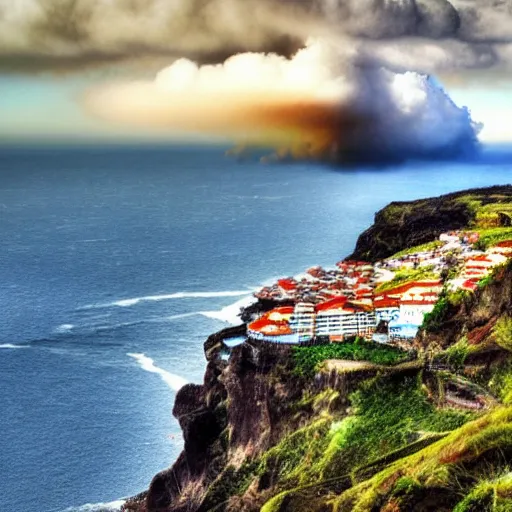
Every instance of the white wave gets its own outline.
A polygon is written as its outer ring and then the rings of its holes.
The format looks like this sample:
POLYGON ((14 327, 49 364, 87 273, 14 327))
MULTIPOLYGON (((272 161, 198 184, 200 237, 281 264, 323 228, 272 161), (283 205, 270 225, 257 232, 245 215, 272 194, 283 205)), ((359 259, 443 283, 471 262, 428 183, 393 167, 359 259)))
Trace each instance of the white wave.
POLYGON ((241 308, 246 307, 255 302, 255 298, 251 295, 249 295, 219 310, 215 311, 205 311, 201 312, 202 315, 209 318, 219 320, 228 323, 232 325, 237 325, 241 323, 241 319, 239 317, 241 308))
POLYGON ((62 324, 56 328, 55 331, 55 332, 60 333, 66 333, 71 331, 75 326, 76 325, 70 324, 62 324))
POLYGON ((195 316, 202 314, 202 312, 197 311, 199 312, 192 312, 180 314, 173 315, 165 317, 148 320, 148 322, 153 323, 163 323, 176 320, 190 317, 195 316))
POLYGON ((142 353, 127 353, 128 357, 134 358, 143 370, 160 375, 161 378, 172 390, 177 391, 186 384, 189 382, 181 377, 177 375, 171 373, 163 369, 158 367, 154 364, 154 360, 148 357, 142 353))
POLYGON ((118 500, 111 502, 107 503, 87 504, 81 506, 75 507, 69 507, 61 512, 119 512, 122 506, 125 502, 125 500, 118 500))
POLYGON ((92 304, 84 306, 82 309, 89 309, 109 307, 115 306, 120 307, 129 307, 137 304, 141 302, 152 301, 158 301, 178 299, 189 298, 215 298, 247 295, 253 292, 250 290, 245 290, 210 292, 178 292, 170 294, 144 296, 133 298, 123 299, 108 303, 100 304, 92 304))
POLYGON ((0 349, 21 349, 30 348, 26 345, 18 345, 12 344, 6 343, 8 344, 0 344, 0 349))

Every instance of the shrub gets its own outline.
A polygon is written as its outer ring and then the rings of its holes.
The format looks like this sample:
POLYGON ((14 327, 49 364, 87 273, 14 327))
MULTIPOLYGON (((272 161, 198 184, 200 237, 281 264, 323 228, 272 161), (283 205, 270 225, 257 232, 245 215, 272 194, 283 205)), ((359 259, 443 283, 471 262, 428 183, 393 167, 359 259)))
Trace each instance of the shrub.
POLYGON ((361 465, 372 461, 388 453, 406 446, 419 438, 419 432, 442 432, 455 429, 473 417, 470 413, 448 410, 437 410, 429 400, 421 382, 421 375, 415 377, 403 377, 390 379, 382 377, 365 382, 360 388, 350 396, 356 415, 342 421, 336 430, 326 453, 330 453, 332 459, 337 455, 341 457, 344 465, 361 465))
POLYGON ((428 331, 433 331, 438 330, 441 326, 447 315, 449 309, 450 303, 446 296, 440 296, 433 309, 430 313, 425 313, 423 321, 422 328, 428 331))
POLYGON ((358 361, 366 361, 381 365, 390 365, 405 361, 409 358, 409 354, 397 348, 380 344, 373 342, 368 342, 361 338, 357 338, 354 340, 341 343, 333 343, 325 345, 301 346, 293 348, 293 357, 295 364, 295 375, 312 377, 318 370, 321 363, 326 360, 331 359, 344 359, 358 361))
POLYGON ((494 333, 496 342, 500 347, 504 349, 512 352, 512 318, 509 316, 504 316, 499 319, 494 328, 494 333))

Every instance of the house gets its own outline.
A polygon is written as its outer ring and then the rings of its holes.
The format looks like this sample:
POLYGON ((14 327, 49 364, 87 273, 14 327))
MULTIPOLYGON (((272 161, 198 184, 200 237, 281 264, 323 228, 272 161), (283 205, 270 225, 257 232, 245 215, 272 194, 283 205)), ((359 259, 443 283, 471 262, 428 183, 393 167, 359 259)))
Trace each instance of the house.
POLYGON ((373 302, 377 321, 378 324, 382 321, 387 322, 398 319, 400 311, 399 309, 400 305, 400 299, 396 297, 391 297, 386 294, 382 294, 375 297, 373 302))
POLYGON ((282 278, 284 279, 279 279, 277 283, 279 288, 279 290, 283 295, 288 296, 293 296, 295 293, 297 289, 297 283, 294 279, 290 278, 282 278))
POLYGON ((388 321, 388 326, 389 338, 392 340, 407 339, 411 339, 415 337, 420 326, 422 325, 425 314, 432 311, 437 301, 442 288, 441 280, 426 280, 424 281, 413 281, 396 287, 379 294, 374 298, 374 305, 376 309, 377 318, 388 321))
POLYGON ((316 306, 315 333, 316 336, 328 336, 331 341, 342 341, 348 337, 361 336, 371 338, 376 328, 376 317, 373 307, 369 305, 361 303, 345 301, 338 301, 335 299, 316 306))
POLYGON ((289 320, 294 311, 293 306, 285 306, 276 308, 264 314, 256 320, 250 323, 247 327, 247 332, 249 337, 258 340, 268 341, 276 343, 288 343, 295 344, 299 342, 297 334, 290 328, 289 320))
POLYGON ((310 341, 314 336, 315 332, 315 320, 316 316, 315 311, 315 304, 308 302, 298 302, 295 307, 293 314, 289 319, 289 325, 291 329, 298 337, 298 342, 310 341))

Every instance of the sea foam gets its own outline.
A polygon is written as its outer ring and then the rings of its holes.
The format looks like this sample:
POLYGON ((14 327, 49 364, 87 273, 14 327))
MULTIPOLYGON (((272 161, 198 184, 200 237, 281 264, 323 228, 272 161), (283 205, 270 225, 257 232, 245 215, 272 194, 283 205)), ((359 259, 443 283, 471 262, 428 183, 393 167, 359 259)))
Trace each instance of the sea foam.
POLYGON ((12 344, 6 343, 8 344, 0 344, 0 349, 19 349, 30 348, 26 345, 18 345, 12 344))
POLYGON ((179 376, 169 372, 159 367, 154 364, 154 360, 142 353, 127 353, 128 356, 136 360, 142 369, 148 372, 158 374, 161 378, 169 387, 175 391, 177 391, 186 384, 189 382, 187 380, 179 376))
POLYGON ((85 504, 81 506, 75 507, 69 507, 61 512, 119 512, 122 506, 125 502, 125 500, 117 500, 107 503, 85 504))
POLYGON ((230 305, 226 306, 219 310, 213 311, 205 311, 201 312, 202 315, 209 318, 219 320, 232 325, 237 325, 241 323, 241 319, 239 317, 241 309, 248 306, 253 303, 255 299, 252 294, 247 296, 246 296, 230 305))
POLYGON ((251 290, 237 290, 233 291, 205 292, 178 292, 170 294, 154 295, 144 296, 119 300, 108 303, 87 305, 79 309, 90 309, 112 307, 128 307, 136 305, 142 302, 152 302, 177 299, 192 298, 214 298, 238 296, 246 295, 253 292, 251 290))
POLYGON ((60 333, 67 333, 74 329, 75 325, 73 324, 60 324, 55 330, 55 332, 60 333))

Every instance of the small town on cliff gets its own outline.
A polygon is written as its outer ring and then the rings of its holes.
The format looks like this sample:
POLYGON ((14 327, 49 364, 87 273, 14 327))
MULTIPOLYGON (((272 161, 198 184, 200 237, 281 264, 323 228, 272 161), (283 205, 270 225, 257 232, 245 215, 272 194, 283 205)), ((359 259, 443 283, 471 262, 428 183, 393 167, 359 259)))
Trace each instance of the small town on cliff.
POLYGON ((426 315, 432 312, 441 295, 447 291, 454 292, 461 290, 470 293, 482 286, 496 268, 507 262, 512 255, 512 240, 503 240, 483 249, 479 243, 479 234, 475 232, 454 231, 442 234, 438 240, 408 250, 373 264, 362 261, 339 261, 332 270, 316 266, 297 276, 279 279, 275 284, 262 288, 254 296, 262 301, 270 301, 276 306, 248 324, 248 336, 253 339, 279 343, 294 344, 317 342, 340 342, 358 337, 408 348, 424 321, 426 315))

